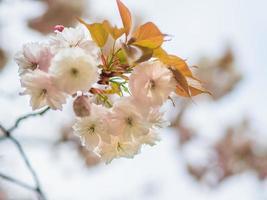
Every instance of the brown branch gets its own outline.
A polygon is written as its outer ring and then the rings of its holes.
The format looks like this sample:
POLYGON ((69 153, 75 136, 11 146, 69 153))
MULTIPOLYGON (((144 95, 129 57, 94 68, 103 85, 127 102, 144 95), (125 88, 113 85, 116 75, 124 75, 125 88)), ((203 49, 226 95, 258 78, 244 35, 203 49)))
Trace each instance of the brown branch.
POLYGON ((0 176, 1 178, 13 183, 14 183, 26 189, 31 190, 35 192, 36 192, 36 188, 29 185, 21 181, 6 175, 0 172, 0 176))
POLYGON ((6 139, 8 139, 15 145, 19 152, 27 168, 31 174, 33 179, 35 183, 35 187, 32 187, 20 181, 13 178, 0 173, 0 177, 1 177, 13 183, 28 189, 36 192, 40 198, 39 199, 43 200, 47 200, 41 188, 39 179, 27 156, 24 151, 22 146, 18 140, 14 138, 11 134, 19 125, 21 122, 28 118, 36 116, 40 116, 46 113, 50 108, 49 107, 39 112, 33 113, 32 113, 22 116, 17 119, 12 127, 8 129, 5 129, 0 123, 0 129, 3 133, 4 134, 1 138, 0 136, 0 141, 6 139))
POLYGON ((39 112, 34 113, 30 113, 20 117, 17 119, 12 127, 8 129, 8 133, 9 131, 10 133, 18 127, 21 122, 28 118, 36 116, 40 116, 46 113, 50 108, 48 107, 43 110, 39 112))

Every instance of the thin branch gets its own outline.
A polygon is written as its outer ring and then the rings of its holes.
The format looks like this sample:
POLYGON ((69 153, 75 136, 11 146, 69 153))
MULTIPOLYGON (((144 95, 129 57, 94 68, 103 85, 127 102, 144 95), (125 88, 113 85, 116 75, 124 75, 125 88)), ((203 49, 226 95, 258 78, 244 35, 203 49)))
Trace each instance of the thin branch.
POLYGON ((34 180, 36 187, 34 188, 26 184, 11 177, 7 176, 3 174, 0 174, 0 178, 1 177, 25 188, 27 188, 31 190, 33 190, 39 195, 40 199, 45 200, 46 200, 46 198, 41 188, 39 179, 34 169, 30 163, 28 158, 25 153, 20 142, 11 135, 11 132, 15 130, 19 125, 20 123, 26 119, 31 117, 38 116, 45 114, 50 108, 49 107, 39 112, 33 113, 32 113, 22 116, 17 119, 12 127, 8 129, 5 129, 0 123, 0 130, 3 132, 4 136, 0 137, 0 141, 6 139, 8 139, 13 142, 14 146, 15 145, 19 152, 24 162, 32 176, 32 177, 34 180))
POLYGON ((41 189, 40 182, 36 173, 29 161, 29 160, 26 155, 21 145, 18 140, 17 140, 12 136, 10 135, 8 138, 14 143, 19 151, 19 152, 25 163, 28 169, 32 175, 33 178, 36 186, 36 190, 43 198, 44 199, 45 199, 44 195, 41 189))
POLYGON ((21 181, 6 175, 0 172, 0 177, 6 180, 16 184, 22 187, 33 191, 36 192, 36 188, 29 185, 21 181))
POLYGON ((16 120, 13 126, 7 130, 7 131, 11 133, 13 131, 17 128, 22 121, 28 118, 36 116, 40 116, 46 113, 50 108, 48 107, 43 110, 35 113, 30 113, 20 117, 16 120))

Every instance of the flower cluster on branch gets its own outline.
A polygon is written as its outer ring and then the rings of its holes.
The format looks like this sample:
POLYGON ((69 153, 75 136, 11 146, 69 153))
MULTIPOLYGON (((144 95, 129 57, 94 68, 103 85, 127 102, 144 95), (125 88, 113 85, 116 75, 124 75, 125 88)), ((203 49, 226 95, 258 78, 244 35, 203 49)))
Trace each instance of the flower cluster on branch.
POLYGON ((67 98, 72 96, 74 111, 77 117, 76 122, 73 128, 75 134, 79 136, 83 145, 89 150, 97 154, 107 163, 115 158, 124 157, 131 158, 138 153, 144 144, 153 145, 159 140, 158 130, 169 124, 163 118, 163 114, 160 110, 161 106, 175 93, 181 96, 190 97, 207 92, 201 85, 200 81, 194 77, 186 61, 174 55, 169 54, 161 47, 166 37, 153 22, 148 22, 132 30, 132 19, 130 11, 121 1, 117 0, 117 4, 122 21, 123 27, 113 26, 107 19, 102 22, 89 24, 82 20, 78 19, 83 26, 72 28, 67 28, 61 25, 55 26, 55 32, 45 44, 37 42, 25 44, 22 50, 18 52, 15 58, 19 66, 19 72, 21 79, 21 85, 24 89, 22 94, 31 96, 31 105, 34 110, 47 106, 54 110, 61 109, 67 98))

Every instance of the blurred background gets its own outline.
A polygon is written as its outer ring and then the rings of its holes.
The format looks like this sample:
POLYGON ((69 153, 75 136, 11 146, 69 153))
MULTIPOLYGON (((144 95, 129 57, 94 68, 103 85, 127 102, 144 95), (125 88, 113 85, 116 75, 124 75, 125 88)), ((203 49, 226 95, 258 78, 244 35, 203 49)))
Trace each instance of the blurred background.
MULTIPOLYGON (((175 98, 175 107, 169 102, 164 107, 168 118, 173 124, 161 132, 162 141, 155 146, 143 148, 141 153, 133 159, 118 159, 107 165, 99 162, 98 158, 84 150, 70 131, 74 119, 71 104, 65 106, 62 112, 49 111, 46 115, 29 119, 22 123, 13 135, 20 141, 40 179, 43 190, 49 200, 126 200, 167 200, 171 199, 202 200, 234 200, 242 198, 242 200, 267 200, 267 133, 266 129, 267 119, 267 69, 266 65, 267 51, 267 0, 201 0, 144 0, 140 1, 126 0, 123 1, 130 9, 137 25, 147 21, 154 21, 163 33, 172 35, 172 40, 164 45, 167 51, 186 59, 193 66, 198 66, 195 70, 197 75, 212 94, 212 96, 202 95, 192 99, 175 98)), ((97 21, 108 19, 117 24, 121 23, 115 0, 0 0, 0 123, 7 127, 12 125, 16 118, 31 111, 28 97, 19 96, 20 88, 18 68, 13 59, 14 55, 21 47, 23 43, 34 41, 45 40, 54 25, 61 24, 71 26, 76 24, 75 16, 80 16, 89 21, 97 21)), ((34 184, 32 179, 13 144, 7 141, 0 141, 0 172, 14 177, 30 184, 34 184)), ((36 194, 0 178, 0 200, 37 200, 36 194)))

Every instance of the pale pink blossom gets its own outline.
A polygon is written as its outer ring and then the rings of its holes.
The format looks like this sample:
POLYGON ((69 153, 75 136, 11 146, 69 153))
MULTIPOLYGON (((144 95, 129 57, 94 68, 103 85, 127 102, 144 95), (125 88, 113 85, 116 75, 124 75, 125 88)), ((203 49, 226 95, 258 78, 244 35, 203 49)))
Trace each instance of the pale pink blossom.
POLYGON ((62 49, 69 48, 74 48, 78 47, 83 49, 93 57, 97 57, 98 51, 98 49, 96 45, 89 37, 89 32, 82 27, 71 28, 73 27, 67 28, 66 27, 61 31, 57 31, 55 35, 51 36, 50 40, 50 44, 52 48, 55 53, 62 49))
POLYGON ((49 47, 45 44, 37 43, 39 42, 35 42, 33 43, 28 43, 24 45, 23 46, 22 50, 18 52, 15 56, 15 60, 19 66, 19 73, 22 74, 26 71, 31 71, 37 69, 47 72, 51 62, 51 60, 53 56, 51 52, 49 47))
POLYGON ((92 104, 91 107, 91 114, 88 116, 80 118, 77 118, 77 119, 73 127, 74 131, 75 134, 80 137, 82 144, 83 145, 87 147, 87 149, 91 150, 92 151, 98 146, 101 141, 108 142, 110 141, 110 136, 108 132, 109 131, 108 127, 107 122, 108 109, 104 107, 101 105, 92 104))
POLYGON ((53 83, 53 82, 49 74, 37 69, 37 70, 24 74, 21 79, 21 84, 23 88, 25 88, 24 92, 22 94, 26 95, 30 95, 31 99, 30 102, 33 110, 41 108, 45 106, 48 106, 53 109, 62 109, 62 104, 64 104, 66 100, 66 95, 62 92, 57 89, 53 83))
POLYGON ((101 143, 100 147, 99 147, 97 152, 101 157, 102 160, 107 164, 109 163, 114 159, 122 157, 128 158, 132 158, 137 154, 138 154, 140 150, 140 144, 133 141, 125 141, 122 137, 118 136, 111 136, 111 141, 108 143, 101 143))
POLYGON ((58 52, 55 56, 51 64, 49 71, 53 76, 56 84, 58 88, 71 95, 79 91, 87 92, 93 84, 97 82, 99 75, 97 65, 95 61, 91 56, 86 54, 84 50, 80 48, 67 48, 69 49, 64 49, 58 52))
POLYGON ((129 87, 132 94, 135 99, 141 104, 149 106, 161 106, 167 99, 171 93, 171 92, 175 91, 176 82, 171 71, 160 62, 158 61, 149 61, 140 64, 135 67, 129 79, 129 87))
POLYGON ((135 104, 131 97, 122 97, 121 99, 116 102, 113 106, 112 112, 111 112, 109 121, 112 131, 113 135, 119 135, 125 139, 128 140, 132 140, 133 138, 141 136, 146 134, 149 132, 150 124, 142 114, 143 113, 138 112, 138 109, 135 104))

